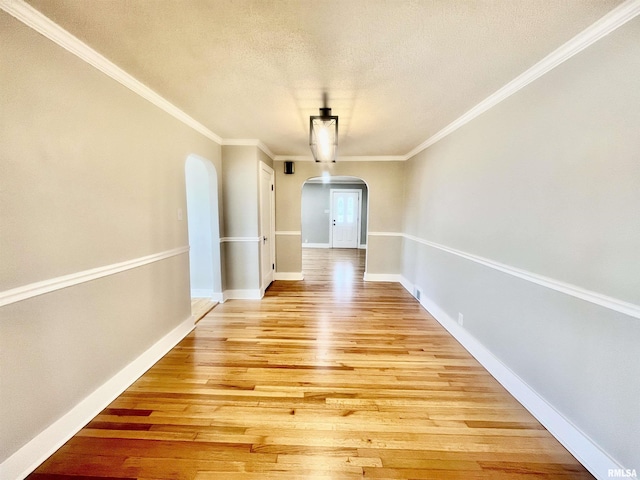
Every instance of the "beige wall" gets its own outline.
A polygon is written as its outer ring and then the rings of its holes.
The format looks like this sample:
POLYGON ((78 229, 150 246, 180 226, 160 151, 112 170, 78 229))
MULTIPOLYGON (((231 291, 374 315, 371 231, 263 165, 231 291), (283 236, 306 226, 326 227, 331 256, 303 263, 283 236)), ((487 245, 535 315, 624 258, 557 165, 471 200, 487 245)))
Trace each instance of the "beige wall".
POLYGON ((227 210, 224 216, 224 222, 223 237, 257 237, 259 231, 258 214, 258 191, 257 148, 252 146, 223 146, 222 150, 223 166, 222 170, 223 194, 224 202, 227 210))
MULTIPOLYGON (((368 226, 369 232, 402 232, 402 219, 404 168, 404 162, 339 162, 329 165, 313 162, 296 162, 294 175, 285 175, 283 161, 275 161, 274 165, 276 180, 276 270, 280 273, 298 273, 302 272, 301 247, 301 205, 302 187, 305 181, 311 178, 320 177, 324 171, 336 176, 352 176, 360 178, 367 183, 369 195, 369 213, 368 226), (291 235, 292 231, 298 234, 291 235)), ((374 248, 367 251, 368 273, 400 273, 399 259, 393 260, 393 253, 374 248), (384 265, 383 271, 377 270, 379 265, 384 265)), ((366 244, 371 245, 371 235, 366 244)))
POLYGON ((254 240, 259 236, 259 179, 258 168, 260 161, 272 167, 273 161, 256 146, 223 146, 222 151, 222 184, 225 207, 224 215, 225 259, 225 289, 230 292, 231 297, 238 295, 256 295, 260 288, 260 243, 254 240))
MULTIPOLYGON (((635 19, 406 163, 405 234, 538 275, 623 301, 640 304, 640 134, 640 91, 637 80, 640 76, 640 19, 635 19)), ((556 409, 622 465, 632 468, 640 464, 637 435, 640 430, 640 363, 638 359, 640 323, 638 319, 497 270, 406 237, 403 252, 403 274, 408 281, 422 289, 423 295, 451 318, 464 314, 464 328, 556 409)))
MULTIPOLYGON (((8 15, 0 11, 0 283, 2 291, 187 246, 187 221, 178 219, 178 208, 186 215, 184 164, 190 153, 211 160, 219 173, 221 165, 220 147, 8 15)), ((151 264, 0 307, 0 369, 3 378, 0 393, 0 463, 190 316, 188 255, 182 254, 151 264)))

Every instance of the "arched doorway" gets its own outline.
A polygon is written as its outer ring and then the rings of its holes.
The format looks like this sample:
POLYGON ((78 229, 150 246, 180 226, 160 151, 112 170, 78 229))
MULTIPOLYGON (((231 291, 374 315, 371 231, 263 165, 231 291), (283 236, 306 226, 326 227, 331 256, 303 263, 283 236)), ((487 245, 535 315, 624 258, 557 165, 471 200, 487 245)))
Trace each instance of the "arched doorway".
POLYGON ((192 298, 203 298, 218 302, 222 301, 222 289, 220 247, 218 197, 218 183, 216 170, 211 162, 195 155, 190 155, 185 162, 185 176, 187 203, 187 217, 190 252, 190 271, 191 293, 192 298))
POLYGON ((369 190, 365 181, 358 177, 348 176, 325 176, 309 178, 302 186, 301 199, 301 215, 302 271, 306 274, 318 267, 317 260, 325 257, 313 249, 325 249, 340 250, 351 256, 360 257, 366 263, 368 219, 369 190))

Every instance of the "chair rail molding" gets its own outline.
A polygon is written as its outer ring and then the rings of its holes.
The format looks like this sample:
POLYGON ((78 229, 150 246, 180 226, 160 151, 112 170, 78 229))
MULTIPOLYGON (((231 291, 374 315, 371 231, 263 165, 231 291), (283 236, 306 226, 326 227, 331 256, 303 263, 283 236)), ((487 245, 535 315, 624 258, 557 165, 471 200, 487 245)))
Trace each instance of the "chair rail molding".
POLYGON ((189 252, 190 246, 184 246, 162 252, 121 262, 78 272, 33 283, 0 292, 0 307, 65 288, 108 276, 153 263, 189 252))
POLYGON ((474 262, 545 287, 618 312, 640 319, 640 305, 638 305, 596 292, 568 283, 511 266, 489 259, 455 249, 408 234, 402 234, 404 238, 448 253, 474 262))

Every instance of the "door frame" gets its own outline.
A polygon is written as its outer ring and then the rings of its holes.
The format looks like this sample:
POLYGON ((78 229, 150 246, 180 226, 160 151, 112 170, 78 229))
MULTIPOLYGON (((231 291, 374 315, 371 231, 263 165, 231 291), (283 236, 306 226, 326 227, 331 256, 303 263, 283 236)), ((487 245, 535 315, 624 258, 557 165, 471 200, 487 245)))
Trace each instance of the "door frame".
POLYGON ((333 198, 334 192, 347 193, 357 193, 357 199, 358 199, 356 208, 357 222, 357 235, 356 249, 359 249, 361 244, 362 224, 362 216, 361 212, 362 206, 362 191, 359 189, 352 189, 330 188, 330 205, 329 228, 329 244, 330 248, 334 248, 333 243, 333 230, 334 208, 334 202, 333 198))
POLYGON ((258 205, 259 209, 259 236, 260 240, 259 247, 259 259, 260 285, 261 297, 267 288, 274 280, 275 274, 275 173, 273 169, 261 160, 258 165, 258 175, 259 197, 258 205), (271 191, 269 197, 269 201, 270 221, 269 232, 264 232, 262 228, 262 223, 265 207, 262 203, 263 194, 262 175, 262 171, 267 172, 270 176, 271 191), (269 281, 265 284, 264 280, 266 276, 263 271, 263 239, 267 234, 270 240, 269 256, 272 267, 270 270, 269 281))

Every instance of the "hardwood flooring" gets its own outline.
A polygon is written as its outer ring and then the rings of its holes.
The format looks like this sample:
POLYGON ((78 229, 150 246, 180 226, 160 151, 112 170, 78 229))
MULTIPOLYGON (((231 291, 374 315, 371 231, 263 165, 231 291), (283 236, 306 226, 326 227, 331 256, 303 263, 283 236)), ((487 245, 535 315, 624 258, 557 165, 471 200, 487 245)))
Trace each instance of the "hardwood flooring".
POLYGON ((519 404, 398 284, 362 282, 364 251, 304 250, 304 282, 274 282, 262 301, 228 301, 215 307, 197 326, 193 332, 30 476, 31 480, 126 479, 230 480, 241 479, 490 479, 494 480, 587 479, 594 478, 519 404))
POLYGON ((191 299, 191 309, 193 318, 196 323, 198 322, 212 310, 217 304, 217 303, 208 298, 197 298, 195 297, 191 299))

